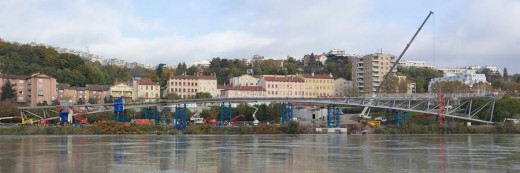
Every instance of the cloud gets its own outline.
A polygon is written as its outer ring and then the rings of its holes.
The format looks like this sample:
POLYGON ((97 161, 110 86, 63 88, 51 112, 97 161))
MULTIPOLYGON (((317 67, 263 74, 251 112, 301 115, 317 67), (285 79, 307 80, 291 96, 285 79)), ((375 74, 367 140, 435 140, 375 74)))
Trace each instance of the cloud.
POLYGON ((435 66, 487 65, 510 68, 510 72, 520 72, 515 66, 520 65, 515 61, 520 52, 517 46, 520 42, 520 23, 516 21, 520 16, 520 2, 516 1, 403 1, 244 1, 222 1, 217 3, 212 1, 176 2, 155 2, 153 8, 145 9, 141 1, 19 1, 0 1, 0 37, 7 40, 25 43, 34 42, 44 43, 62 47, 84 50, 88 46, 92 53, 103 55, 106 58, 116 58, 153 64, 163 63, 174 64, 183 61, 190 62, 214 57, 235 58, 246 58, 256 54, 282 58, 288 55, 299 58, 310 52, 319 53, 336 48, 344 49, 348 52, 362 54, 373 53, 380 49, 387 53, 399 55, 430 9, 437 13, 426 25, 411 46, 404 58, 408 60, 425 60, 432 64, 435 54, 435 66))

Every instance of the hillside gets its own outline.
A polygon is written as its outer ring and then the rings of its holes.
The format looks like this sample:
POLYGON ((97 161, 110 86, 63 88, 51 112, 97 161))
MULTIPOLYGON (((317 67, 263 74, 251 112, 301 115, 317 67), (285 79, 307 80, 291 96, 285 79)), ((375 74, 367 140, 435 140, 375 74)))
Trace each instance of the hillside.
POLYGON ((0 40, 0 73, 23 75, 27 75, 36 72, 41 72, 52 76, 56 78, 59 83, 68 83, 74 86, 84 86, 87 84, 113 84, 114 81, 125 81, 130 78, 132 69, 130 69, 107 65, 107 66, 102 65, 98 62, 95 63, 81 59, 79 56, 71 54, 65 54, 59 53, 52 48, 48 48, 39 46, 33 47, 28 45, 4 42, 0 40))

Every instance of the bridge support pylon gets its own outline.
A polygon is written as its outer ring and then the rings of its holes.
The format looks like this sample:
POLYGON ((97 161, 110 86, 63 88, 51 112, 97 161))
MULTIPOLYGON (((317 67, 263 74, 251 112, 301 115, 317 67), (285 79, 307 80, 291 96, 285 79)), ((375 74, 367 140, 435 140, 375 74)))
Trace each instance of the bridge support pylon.
POLYGON ((173 124, 174 122, 174 127, 178 130, 186 130, 187 121, 186 114, 187 111, 186 104, 185 102, 183 106, 176 105, 174 119, 173 124))
POLYGON ((339 127, 340 125, 340 118, 341 112, 340 108, 339 108, 335 106, 328 105, 327 110, 327 126, 330 128, 339 127))
POLYGON ((281 124, 284 125, 290 121, 294 120, 293 119, 293 115, 294 105, 293 107, 292 103, 282 103, 282 111, 281 120, 281 124))
POLYGON ((145 119, 153 119, 155 124, 158 125, 157 116, 157 108, 155 107, 146 107, 145 109, 144 107, 145 113, 145 119))
POLYGON ((232 126, 232 110, 231 105, 229 102, 227 108, 224 102, 221 103, 220 112, 220 122, 217 124, 220 126, 232 126))

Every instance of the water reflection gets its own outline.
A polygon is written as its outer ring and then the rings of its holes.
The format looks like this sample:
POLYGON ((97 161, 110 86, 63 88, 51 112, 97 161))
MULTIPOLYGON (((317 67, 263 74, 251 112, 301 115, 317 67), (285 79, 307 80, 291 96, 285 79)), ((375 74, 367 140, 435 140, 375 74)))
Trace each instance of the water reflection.
POLYGON ((159 170, 166 172, 358 172, 519 172, 520 154, 520 135, 371 135, 363 136, 323 135, 243 135, 153 136, 2 136, 0 142, 0 172, 155 172, 159 170))
POLYGON ((114 164, 122 164, 123 162, 124 157, 123 152, 123 148, 122 143, 121 141, 117 141, 115 145, 113 145, 113 158, 114 164))

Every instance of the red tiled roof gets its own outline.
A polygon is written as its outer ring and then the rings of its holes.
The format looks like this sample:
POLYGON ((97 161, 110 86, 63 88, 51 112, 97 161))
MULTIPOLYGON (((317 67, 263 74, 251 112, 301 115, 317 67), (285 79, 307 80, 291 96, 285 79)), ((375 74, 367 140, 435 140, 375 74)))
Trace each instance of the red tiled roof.
POLYGON ((304 80, 297 76, 263 76, 264 80, 269 81, 286 82, 304 82, 304 80))
POLYGON ((216 80, 216 77, 214 76, 208 76, 200 75, 202 76, 186 75, 179 75, 171 77, 171 79, 194 79, 192 80, 200 79, 215 80, 216 80))
POLYGON ((315 75, 309 74, 303 74, 303 77, 306 78, 322 79, 333 79, 333 77, 329 76, 331 75, 325 74, 313 74, 315 75))
POLYGON ((265 91, 265 89, 259 86, 222 86, 222 89, 225 90, 232 90, 249 91, 265 91))
POLYGON ((154 82, 153 83, 150 79, 144 78, 143 78, 137 82, 139 83, 137 84, 142 85, 158 85, 158 83, 154 82))

